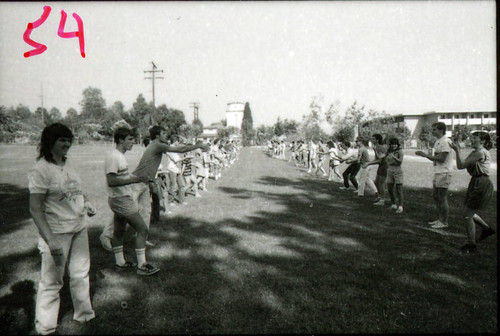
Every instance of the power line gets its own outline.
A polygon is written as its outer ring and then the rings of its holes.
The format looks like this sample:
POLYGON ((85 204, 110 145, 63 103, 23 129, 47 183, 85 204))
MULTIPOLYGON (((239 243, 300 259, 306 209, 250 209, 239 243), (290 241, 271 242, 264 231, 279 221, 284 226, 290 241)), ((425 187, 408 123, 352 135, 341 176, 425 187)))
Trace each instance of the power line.
POLYGON ((145 79, 152 79, 152 98, 153 106, 155 106, 155 79, 164 79, 164 77, 155 77, 155 73, 159 72, 163 73, 163 70, 157 70, 157 68, 153 61, 152 62, 152 70, 144 71, 144 73, 151 73, 152 75, 152 77, 145 77, 145 79))

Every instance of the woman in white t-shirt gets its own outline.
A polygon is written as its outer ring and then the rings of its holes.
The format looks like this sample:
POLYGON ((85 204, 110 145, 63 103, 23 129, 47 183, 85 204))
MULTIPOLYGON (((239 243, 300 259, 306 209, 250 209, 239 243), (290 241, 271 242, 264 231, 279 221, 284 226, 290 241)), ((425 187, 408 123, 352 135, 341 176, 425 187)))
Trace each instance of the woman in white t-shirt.
POLYGON ((70 281, 70 289, 74 310, 73 319, 80 322, 85 322, 94 318, 95 314, 92 308, 89 292, 89 278, 90 258, 88 240, 87 224, 85 220, 85 214, 91 216, 95 215, 95 209, 83 194, 80 178, 73 168, 66 163, 66 155, 73 142, 73 135, 70 129, 61 123, 54 123, 43 130, 39 147, 39 154, 37 161, 28 174, 30 196, 29 209, 39 233, 38 247, 41 255, 41 274, 36 301, 35 325, 36 331, 40 334, 47 334, 56 332, 60 301, 60 291, 63 286, 63 277, 67 264, 70 281))

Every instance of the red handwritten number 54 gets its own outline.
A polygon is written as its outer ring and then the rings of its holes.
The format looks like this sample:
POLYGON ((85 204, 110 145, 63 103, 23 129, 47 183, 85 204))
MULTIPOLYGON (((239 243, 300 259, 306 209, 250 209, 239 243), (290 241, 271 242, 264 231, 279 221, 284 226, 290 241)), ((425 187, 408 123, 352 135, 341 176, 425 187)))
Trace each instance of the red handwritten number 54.
MULTIPOLYGON (((23 35, 23 39, 26 43, 35 48, 35 49, 24 53, 24 57, 28 58, 29 57, 41 54, 47 50, 47 48, 45 45, 32 40, 30 37, 32 31, 37 28, 45 22, 51 11, 51 7, 47 6, 44 6, 44 11, 41 17, 36 21, 32 23, 28 23, 26 31, 23 35)), ((71 38, 78 37, 81 56, 85 59, 83 20, 75 13, 72 14, 77 23, 78 27, 78 31, 70 32, 64 32, 67 16, 67 14, 63 11, 61 11, 61 18, 58 30, 58 35, 62 38, 71 38)))

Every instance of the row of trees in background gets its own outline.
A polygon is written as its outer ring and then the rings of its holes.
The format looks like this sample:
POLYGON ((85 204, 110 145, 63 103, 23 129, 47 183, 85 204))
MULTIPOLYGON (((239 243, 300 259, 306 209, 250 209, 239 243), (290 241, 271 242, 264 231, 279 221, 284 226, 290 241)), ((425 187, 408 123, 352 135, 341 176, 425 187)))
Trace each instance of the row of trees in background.
POLYGON ((195 120, 190 124, 186 122, 184 113, 180 110, 168 108, 165 104, 156 107, 151 103, 147 103, 143 95, 139 94, 131 109, 127 110, 121 101, 117 101, 108 107, 100 89, 89 87, 83 91, 83 97, 80 103, 81 109, 80 113, 73 108, 68 109, 64 118, 60 111, 54 107, 48 111, 44 108, 39 107, 32 113, 27 106, 19 105, 15 108, 0 106, 0 123, 1 131, 0 141, 10 142, 17 138, 25 138, 33 142, 38 140, 43 127, 57 121, 63 122, 71 128, 80 143, 90 140, 112 139, 113 131, 113 125, 121 120, 125 121, 132 127, 136 129, 141 138, 148 134, 148 128, 152 125, 161 125, 166 126, 170 135, 176 135, 188 138, 196 137, 203 132, 203 124, 199 119, 195 120))
MULTIPOLYGON (((147 135, 150 125, 165 125, 169 134, 191 139, 198 137, 203 131, 203 123, 199 120, 194 120, 191 124, 187 123, 183 112, 163 105, 156 107, 151 103, 147 103, 142 94, 139 94, 131 109, 126 110, 123 103, 118 101, 107 107, 100 89, 89 87, 83 91, 83 97, 80 103, 81 109, 80 113, 71 107, 64 118, 58 108, 53 108, 48 111, 39 107, 33 113, 24 105, 7 108, 0 106, 0 142, 11 142, 14 138, 25 137, 33 142, 37 141, 44 126, 57 121, 62 121, 72 129, 80 143, 90 140, 112 139, 113 125, 122 119, 136 129, 141 138, 147 135)), ((303 115, 300 122, 278 117, 276 123, 271 126, 262 125, 254 129, 252 115, 249 103, 245 103, 241 131, 235 127, 227 127, 226 120, 221 120, 217 134, 219 138, 229 137, 234 134, 241 134, 242 145, 265 144, 267 140, 285 139, 289 141, 303 139, 332 139, 336 141, 353 141, 356 136, 369 137, 376 133, 383 134, 386 138, 397 137, 403 143, 408 143, 411 137, 411 132, 406 126, 394 127, 395 119, 387 113, 369 109, 355 101, 344 111, 340 112, 340 103, 324 104, 322 95, 312 98, 308 113, 303 115)), ((431 125, 427 124, 422 127, 419 137, 420 147, 428 147, 433 145, 434 140, 431 134, 431 125)), ((472 130, 468 125, 457 125, 452 133, 452 138, 465 142, 472 130)), ((496 129, 492 124, 491 130, 496 129)))

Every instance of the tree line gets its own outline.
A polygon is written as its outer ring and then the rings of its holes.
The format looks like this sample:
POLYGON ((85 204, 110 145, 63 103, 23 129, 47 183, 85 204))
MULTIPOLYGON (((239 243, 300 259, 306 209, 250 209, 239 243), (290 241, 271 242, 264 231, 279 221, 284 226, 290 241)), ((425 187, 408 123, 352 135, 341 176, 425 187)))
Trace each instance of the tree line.
POLYGON ((140 139, 147 135, 149 126, 160 124, 167 127, 170 135, 185 137, 189 139, 197 136, 203 132, 203 124, 198 118, 191 123, 187 123, 183 111, 168 107, 164 104, 156 107, 151 103, 146 102, 145 98, 140 93, 130 109, 126 110, 124 104, 119 100, 108 107, 100 89, 89 87, 82 92, 83 98, 79 103, 80 107, 80 112, 73 108, 67 109, 65 117, 55 106, 49 110, 39 107, 33 112, 26 106, 21 104, 16 107, 10 107, 0 106, 0 142, 11 142, 15 139, 22 137, 27 138, 32 142, 37 142, 41 131, 45 126, 55 122, 62 122, 72 129, 79 143, 84 143, 90 140, 111 140, 113 135, 113 127, 117 122, 124 121, 131 127, 135 129, 140 139))

